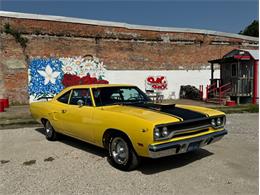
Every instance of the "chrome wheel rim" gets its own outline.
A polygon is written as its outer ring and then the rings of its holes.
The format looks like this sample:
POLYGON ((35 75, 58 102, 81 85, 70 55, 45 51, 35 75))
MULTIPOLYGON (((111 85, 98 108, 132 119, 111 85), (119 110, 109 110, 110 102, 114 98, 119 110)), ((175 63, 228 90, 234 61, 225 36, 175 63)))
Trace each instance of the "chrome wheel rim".
POLYGON ((46 134, 49 138, 52 134, 52 127, 49 122, 47 122, 45 127, 46 133, 46 134))
POLYGON ((112 156, 114 160, 117 164, 126 164, 129 158, 129 151, 127 143, 121 138, 119 137, 112 139, 111 148, 111 150, 112 156))

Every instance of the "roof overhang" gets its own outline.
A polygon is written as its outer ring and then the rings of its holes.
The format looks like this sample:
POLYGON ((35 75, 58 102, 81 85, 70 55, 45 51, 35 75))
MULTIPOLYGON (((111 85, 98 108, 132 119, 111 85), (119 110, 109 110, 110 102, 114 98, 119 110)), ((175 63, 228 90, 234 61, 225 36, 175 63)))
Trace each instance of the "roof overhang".
POLYGON ((230 58, 224 58, 216 59, 208 61, 209 63, 214 64, 221 64, 231 62, 237 61, 239 60, 232 57, 228 57, 230 58))
POLYGON ((225 63, 232 62, 240 60, 242 61, 247 60, 252 60, 250 59, 257 60, 258 60, 258 50, 250 50, 238 49, 234 49, 223 56, 223 58, 211 60, 207 62, 212 63, 216 63, 220 64, 225 63))
POLYGON ((77 23, 79 24, 98 25, 102 26, 119 27, 128 29, 141 30, 157 31, 162 32, 177 32, 192 33, 210 35, 227 37, 234 38, 242 39, 255 42, 259 42, 259 39, 255 37, 252 37, 238 34, 222 32, 209 30, 199 29, 187 28, 165 27, 152 26, 144 25, 137 25, 118 22, 103 21, 97 20, 92 20, 79 18, 67 17, 60 16, 44 15, 36 14, 22 13, 16 12, 0 11, 0 17, 19 18, 24 19, 39 20, 56 21, 60 22, 77 23))

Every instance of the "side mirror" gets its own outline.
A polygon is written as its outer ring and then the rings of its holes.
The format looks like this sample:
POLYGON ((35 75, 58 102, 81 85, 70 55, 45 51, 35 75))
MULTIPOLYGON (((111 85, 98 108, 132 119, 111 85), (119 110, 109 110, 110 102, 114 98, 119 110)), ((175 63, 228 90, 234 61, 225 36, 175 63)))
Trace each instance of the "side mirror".
POLYGON ((77 103, 78 106, 81 107, 84 105, 84 101, 82 100, 78 100, 77 103))

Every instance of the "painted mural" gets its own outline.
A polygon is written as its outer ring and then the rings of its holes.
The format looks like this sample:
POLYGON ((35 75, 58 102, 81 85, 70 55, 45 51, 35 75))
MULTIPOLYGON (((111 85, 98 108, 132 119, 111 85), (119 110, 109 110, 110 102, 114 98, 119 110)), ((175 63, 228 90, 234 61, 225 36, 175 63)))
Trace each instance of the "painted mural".
POLYGON ((29 80, 28 78, 29 83, 28 87, 30 98, 30 102, 37 101, 44 98, 48 97, 52 97, 58 93, 63 89, 69 86, 83 84, 105 84, 109 82, 105 78, 106 69, 104 64, 98 58, 92 57, 83 57, 61 58, 34 58, 30 60, 29 68, 28 70, 29 80))
POLYGON ((147 91, 162 91, 167 89, 168 82, 167 81, 166 77, 164 76, 149 76, 148 78, 147 76, 145 83, 145 87, 147 91))

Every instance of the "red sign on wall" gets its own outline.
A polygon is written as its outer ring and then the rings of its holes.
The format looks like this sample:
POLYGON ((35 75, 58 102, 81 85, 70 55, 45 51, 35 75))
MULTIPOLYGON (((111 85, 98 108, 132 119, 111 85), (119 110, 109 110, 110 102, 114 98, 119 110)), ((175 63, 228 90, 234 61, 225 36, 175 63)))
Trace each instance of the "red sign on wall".
POLYGON ((146 90, 153 90, 157 91, 159 90, 163 90, 167 89, 167 84, 168 86, 167 80, 165 76, 149 76, 146 80, 146 90))

